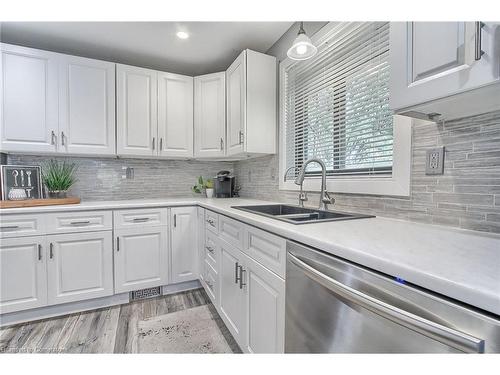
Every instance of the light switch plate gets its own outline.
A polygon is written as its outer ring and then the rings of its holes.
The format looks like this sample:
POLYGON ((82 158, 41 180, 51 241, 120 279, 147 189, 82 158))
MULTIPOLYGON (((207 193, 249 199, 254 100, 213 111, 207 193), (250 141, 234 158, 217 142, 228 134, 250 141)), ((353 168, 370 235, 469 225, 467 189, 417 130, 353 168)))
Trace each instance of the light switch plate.
POLYGON ((442 175, 444 172, 444 158, 445 148, 443 147, 436 148, 430 149, 426 151, 426 170, 425 175, 442 175))

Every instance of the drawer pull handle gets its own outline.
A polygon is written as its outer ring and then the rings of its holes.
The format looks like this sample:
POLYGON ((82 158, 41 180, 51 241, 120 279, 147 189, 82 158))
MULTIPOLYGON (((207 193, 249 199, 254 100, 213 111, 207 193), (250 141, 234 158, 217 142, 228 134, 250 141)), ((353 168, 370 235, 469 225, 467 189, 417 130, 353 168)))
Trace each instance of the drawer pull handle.
POLYGON ((210 219, 212 218, 206 220, 207 222, 208 223, 213 226, 215 227, 214 223, 215 225, 215 223, 214 219, 210 219))
POLYGON ((42 260, 42 245, 40 244, 38 244, 38 259, 39 261, 42 260))
POLYGON ((238 276, 238 270, 240 267, 238 262, 235 262, 235 284, 237 284, 239 282, 240 278, 238 276))
POLYGON ((475 61, 479 61, 484 53, 482 49, 482 36, 481 34, 483 26, 484 28, 484 23, 482 22, 475 22, 475 44, 474 53, 475 61))
POLYGON ((142 218, 135 218, 134 217, 133 222, 146 222, 150 220, 150 218, 146 217, 142 218))
POLYGON ((239 268, 240 270, 239 285, 240 283, 239 288, 242 289, 243 289, 243 286, 247 285, 245 284, 247 283, 243 282, 243 273, 247 272, 246 271, 240 264, 239 268))
POLYGON ((208 246, 206 246, 206 248, 210 253, 214 253, 214 249, 212 247, 208 246))
POLYGON ((75 222, 70 222, 71 225, 77 225, 75 226, 84 225, 89 225, 90 223, 90 221, 73 221, 75 222))
POLYGON ((20 227, 17 225, 14 225, 10 226, 2 226, 1 225, 0 230, 4 231, 2 230, 10 230, 17 229, 20 227))

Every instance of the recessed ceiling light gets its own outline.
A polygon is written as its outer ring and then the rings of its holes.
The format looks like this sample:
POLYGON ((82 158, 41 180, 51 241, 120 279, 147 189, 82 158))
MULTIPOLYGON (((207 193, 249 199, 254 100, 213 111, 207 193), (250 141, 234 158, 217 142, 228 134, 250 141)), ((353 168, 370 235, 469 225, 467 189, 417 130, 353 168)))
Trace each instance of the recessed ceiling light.
POLYGON ((189 34, 188 33, 183 31, 180 31, 176 33, 176 36, 181 39, 185 39, 189 38, 189 34))

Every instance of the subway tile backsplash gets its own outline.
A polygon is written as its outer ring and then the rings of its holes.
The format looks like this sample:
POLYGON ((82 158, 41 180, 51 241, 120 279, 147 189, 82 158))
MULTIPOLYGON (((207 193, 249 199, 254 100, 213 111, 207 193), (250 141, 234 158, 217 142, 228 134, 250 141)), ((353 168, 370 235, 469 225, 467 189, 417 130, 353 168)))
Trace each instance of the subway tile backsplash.
MULTIPOLYGON (((407 220, 489 232, 500 233, 500 111, 443 123, 413 125, 413 137, 411 194, 409 198, 347 194, 332 194, 336 199, 334 209, 366 213, 407 220), (444 175, 432 176, 425 175, 425 155, 427 148, 446 146, 444 175)), ((85 200, 110 200, 192 196, 190 189, 198 176, 213 177, 220 170, 233 170, 238 184, 241 188, 240 195, 244 197, 292 203, 297 203, 297 192, 278 191, 278 157, 275 155, 236 162, 96 158, 66 158, 79 164, 77 175, 78 180, 71 192, 85 200), (134 179, 121 179, 125 172, 122 167, 134 167, 134 179)), ((23 155, 8 155, 9 164, 32 164, 37 165, 51 158, 23 155)), ((310 193, 307 205, 316 205, 319 198, 317 193, 310 193)))
MULTIPOLYGON (((107 200, 140 199, 171 197, 184 197, 193 195, 191 188, 196 182, 197 177, 201 175, 205 177, 214 177, 219 170, 233 170, 233 162, 217 162, 173 160, 122 159, 104 158, 80 158, 72 157, 68 158, 52 157, 54 159, 67 160, 77 163, 78 167, 76 174, 78 180, 70 192, 73 195, 78 196, 83 200, 107 200), (125 172, 124 167, 134 168, 134 179, 121 179, 125 172)), ((39 165, 52 158, 23 155, 8 155, 8 164, 39 165)))
MULTIPOLYGON (((332 194, 336 199, 334 209, 366 213, 412 221, 436 224, 488 232, 500 233, 500 111, 442 123, 413 125, 411 192, 410 198, 345 194, 332 194), (427 148, 445 146, 445 166, 444 175, 432 176, 425 175, 425 158, 427 148)), ((238 184, 242 187, 241 196, 292 203, 297 203, 297 193, 278 191, 279 177, 269 172, 278 169, 278 156, 270 156, 262 158, 246 160, 235 163, 235 172, 238 184)), ((318 194, 310 193, 307 205, 316 205, 319 199, 318 194)))

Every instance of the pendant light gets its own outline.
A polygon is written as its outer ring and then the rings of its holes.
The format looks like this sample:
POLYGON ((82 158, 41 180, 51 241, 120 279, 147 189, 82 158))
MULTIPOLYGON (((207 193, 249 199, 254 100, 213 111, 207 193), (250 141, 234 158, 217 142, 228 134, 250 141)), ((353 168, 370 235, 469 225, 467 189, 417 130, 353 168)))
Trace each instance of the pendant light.
POLYGON ((303 22, 300 22, 300 26, 297 38, 294 41, 290 49, 286 52, 288 57, 294 60, 306 60, 313 57, 317 52, 317 48, 312 44, 311 39, 307 36, 303 27, 303 22))

